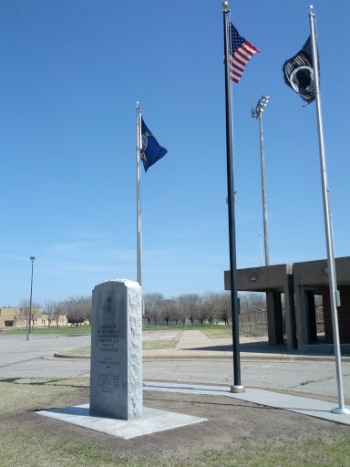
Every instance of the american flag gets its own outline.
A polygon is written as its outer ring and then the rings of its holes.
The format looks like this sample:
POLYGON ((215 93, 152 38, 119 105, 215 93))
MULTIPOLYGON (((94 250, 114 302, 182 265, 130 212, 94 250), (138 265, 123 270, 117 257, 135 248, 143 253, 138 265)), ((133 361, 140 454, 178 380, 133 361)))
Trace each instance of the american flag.
POLYGON ((229 65, 230 79, 236 83, 238 83, 241 78, 243 74, 244 68, 247 63, 256 52, 260 52, 256 47, 240 36, 236 28, 230 22, 230 28, 229 33, 230 37, 229 50, 229 65))

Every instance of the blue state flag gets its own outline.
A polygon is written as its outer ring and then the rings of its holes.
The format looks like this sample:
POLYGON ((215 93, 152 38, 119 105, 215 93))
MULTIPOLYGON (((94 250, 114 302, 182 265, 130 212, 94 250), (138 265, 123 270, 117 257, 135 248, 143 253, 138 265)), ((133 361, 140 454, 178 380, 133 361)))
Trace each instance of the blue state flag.
POLYGON ((145 171, 161 158, 169 151, 160 145, 154 136, 145 123, 141 116, 141 125, 142 141, 141 154, 140 156, 144 166, 145 171))

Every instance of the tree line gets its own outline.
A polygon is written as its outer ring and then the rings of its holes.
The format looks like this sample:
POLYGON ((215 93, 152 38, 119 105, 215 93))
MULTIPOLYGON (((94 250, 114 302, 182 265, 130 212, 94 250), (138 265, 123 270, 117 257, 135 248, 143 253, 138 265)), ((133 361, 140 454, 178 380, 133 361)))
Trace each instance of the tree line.
MULTIPOLYGON (((145 323, 157 325, 161 322, 168 324, 172 322, 177 324, 215 322, 223 322, 227 326, 231 320, 231 292, 208 292, 202 295, 194 293, 183 294, 172 298, 166 298, 160 293, 148 293, 143 296, 143 319, 145 323)), ((31 316, 33 328, 36 320, 42 311, 47 315, 48 326, 59 325, 60 317, 65 316, 71 325, 78 325, 86 322, 91 323, 91 296, 74 296, 62 301, 47 300, 42 306, 36 302, 32 302, 31 316)), ((239 306, 240 314, 257 313, 266 311, 265 295, 258 293, 239 294, 239 306)), ((30 311, 29 299, 22 299, 20 303, 20 314, 19 319, 28 323, 30 311)))
MULTIPOLYGON (((170 299, 165 298, 161 293, 151 293, 145 294, 143 298, 144 304, 143 318, 146 323, 156 325, 161 322, 169 324, 169 322, 182 324, 189 323, 193 325, 195 322, 203 324, 205 322, 212 323, 223 322, 227 326, 231 319, 231 296, 230 292, 224 292, 218 293, 212 292, 208 292, 202 295, 193 293, 183 294, 170 299)), ((239 311, 241 314, 254 313, 258 313, 266 311, 266 302, 264 294, 250 293, 239 295, 239 311)))

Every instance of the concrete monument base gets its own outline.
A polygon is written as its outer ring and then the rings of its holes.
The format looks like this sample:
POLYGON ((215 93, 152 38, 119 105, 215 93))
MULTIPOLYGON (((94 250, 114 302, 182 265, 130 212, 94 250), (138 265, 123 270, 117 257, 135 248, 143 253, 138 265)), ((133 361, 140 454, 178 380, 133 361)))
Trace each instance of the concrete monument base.
POLYGON ((40 411, 36 412, 40 415, 66 422, 85 428, 97 431, 121 438, 125 440, 140 436, 168 430, 206 421, 206 419, 183 414, 143 407, 143 416, 137 419, 125 420, 90 415, 89 403, 83 405, 40 411))

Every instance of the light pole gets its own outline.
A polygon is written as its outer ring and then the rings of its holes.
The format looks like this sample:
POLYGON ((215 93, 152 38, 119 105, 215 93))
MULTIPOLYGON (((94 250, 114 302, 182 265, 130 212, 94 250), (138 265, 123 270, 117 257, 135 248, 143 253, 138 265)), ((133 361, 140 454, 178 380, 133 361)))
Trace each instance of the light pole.
POLYGON ((31 256, 30 259, 32 263, 31 268, 31 282, 30 295, 29 314, 29 321, 28 328, 27 341, 31 340, 31 329, 32 311, 32 298, 33 280, 33 270, 34 260, 37 259, 33 256, 31 256))
POLYGON ((269 100, 269 96, 262 96, 258 102, 255 108, 252 108, 252 118, 259 119, 260 139, 261 170, 262 193, 263 215, 264 242, 265 258, 265 266, 269 266, 270 262, 269 248, 268 229, 267 211, 266 190, 265 165, 264 143, 263 132, 262 118, 262 114, 269 100))

